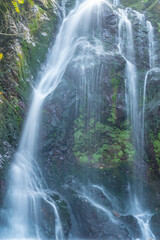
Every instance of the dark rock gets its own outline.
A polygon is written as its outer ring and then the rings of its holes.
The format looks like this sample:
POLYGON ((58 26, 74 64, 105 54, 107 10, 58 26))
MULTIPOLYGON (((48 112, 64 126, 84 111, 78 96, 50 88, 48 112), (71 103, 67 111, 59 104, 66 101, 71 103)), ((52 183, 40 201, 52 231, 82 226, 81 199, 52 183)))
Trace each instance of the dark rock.
POLYGON ((155 235, 156 239, 159 239, 160 237, 160 213, 159 212, 155 214, 154 214, 151 219, 150 222, 151 229, 155 235))
POLYGON ((130 215, 126 216, 121 216, 120 219, 127 228, 131 236, 136 239, 136 238, 139 239, 137 238, 141 239, 142 236, 140 227, 137 220, 134 216, 130 215))
POLYGON ((112 240, 117 239, 123 239, 130 240, 131 238, 126 228, 122 223, 118 222, 113 222, 107 214, 103 211, 97 208, 90 203, 87 199, 82 196, 74 195, 71 201, 71 205, 73 213, 79 227, 81 234, 84 238, 104 239, 108 239, 112 240))
MULTIPOLYGON (((52 205, 47 202, 43 198, 40 203, 40 209, 39 220, 41 229, 44 236, 50 239, 51 237, 52 239, 55 235, 55 228, 56 222, 54 207, 50 206, 52 205)), ((49 197, 51 198, 48 200, 54 203, 58 210, 58 213, 61 221, 63 230, 65 237, 68 237, 69 232, 71 227, 71 223, 70 216, 67 206, 66 202, 60 198, 61 197, 57 194, 51 194, 53 195, 49 197)))

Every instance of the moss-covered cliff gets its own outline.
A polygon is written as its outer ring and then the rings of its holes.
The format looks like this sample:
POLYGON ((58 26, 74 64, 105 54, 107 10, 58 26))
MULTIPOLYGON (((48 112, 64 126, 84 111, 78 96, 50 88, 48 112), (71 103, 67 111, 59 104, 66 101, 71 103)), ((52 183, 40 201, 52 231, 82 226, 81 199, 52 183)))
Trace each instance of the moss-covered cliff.
POLYGON ((0 169, 1 167, 0 174, 1 193, 3 196, 3 190, 5 187, 5 183, 4 178, 6 174, 5 170, 8 166, 8 164, 14 156, 14 151, 17 146, 18 141, 22 127, 22 123, 27 113, 28 107, 29 96, 31 92, 32 84, 34 85, 39 68, 44 61, 50 44, 53 41, 56 30, 58 13, 57 2, 49 0, 43 1, 34 1, 30 0, 20 1, 16 0, 12 1, 9 0, 0 2, 0 169))

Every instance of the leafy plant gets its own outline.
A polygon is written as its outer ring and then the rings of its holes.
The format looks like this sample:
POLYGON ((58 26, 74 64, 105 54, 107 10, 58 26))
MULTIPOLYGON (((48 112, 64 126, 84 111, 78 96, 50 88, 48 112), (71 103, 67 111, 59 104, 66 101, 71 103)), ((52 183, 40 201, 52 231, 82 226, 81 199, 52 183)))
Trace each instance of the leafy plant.
POLYGON ((74 144, 73 151, 78 160, 83 163, 97 164, 97 163, 101 164, 105 164, 105 166, 112 165, 119 163, 122 161, 132 161, 135 152, 133 146, 131 142, 131 131, 126 129, 121 129, 109 124, 104 124, 99 121, 97 122, 93 117, 86 123, 83 116, 82 113, 75 122, 74 133, 74 144))
POLYGON ((160 169, 160 133, 159 131, 157 138, 156 136, 156 139, 152 133, 151 136, 150 135, 153 144, 155 155, 157 163, 160 169))

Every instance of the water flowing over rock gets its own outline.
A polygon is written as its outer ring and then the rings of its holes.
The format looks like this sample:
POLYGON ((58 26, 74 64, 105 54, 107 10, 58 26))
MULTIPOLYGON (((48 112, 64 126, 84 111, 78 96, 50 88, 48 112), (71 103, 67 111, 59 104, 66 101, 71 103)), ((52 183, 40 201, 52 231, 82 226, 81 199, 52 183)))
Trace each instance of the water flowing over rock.
MULTIPOLYGON (((153 160, 160 166, 158 145, 160 141, 160 135, 156 133, 155 139, 153 135, 151 119, 155 112, 159 113, 159 97, 160 89, 159 85, 160 69, 158 64, 157 41, 154 28, 145 15, 130 8, 124 8, 119 0, 82 0, 73 1, 63 0, 56 5, 59 10, 59 28, 57 35, 48 52, 46 60, 34 82, 33 78, 31 84, 33 89, 30 105, 16 153, 8 172, 8 190, 4 200, 4 204, 0 212, 3 217, 0 217, 0 239, 5 240, 73 240, 82 239, 113 240, 117 239, 126 240, 158 240, 159 236, 158 224, 158 206, 149 202, 147 194, 150 188, 154 193, 154 188, 147 179, 148 167, 146 160, 154 152, 153 160), (146 151, 146 147, 151 138, 154 141, 146 151), (147 124, 149 128, 149 135, 146 128, 147 124)), ((45 2, 35 1, 44 10, 46 9, 45 2)), ((12 156, 11 146, 7 143, 3 143, 7 145, 7 149, 12 156)), ((155 119, 155 125, 159 127, 160 123, 155 119)), ((157 195, 153 198, 160 199, 156 190, 157 195)), ((5 183, 1 182, 2 188, 5 183)))

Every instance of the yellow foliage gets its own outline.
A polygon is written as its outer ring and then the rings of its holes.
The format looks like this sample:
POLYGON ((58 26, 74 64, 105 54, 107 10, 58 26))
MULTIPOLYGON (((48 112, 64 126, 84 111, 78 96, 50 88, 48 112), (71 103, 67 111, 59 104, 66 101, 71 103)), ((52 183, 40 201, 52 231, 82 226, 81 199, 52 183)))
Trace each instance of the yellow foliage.
POLYGON ((0 59, 1 61, 3 57, 3 53, 0 53, 0 59))
POLYGON ((15 0, 13 1, 12 2, 12 3, 16 11, 16 12, 20 13, 19 6, 18 8, 18 4, 15 0))
POLYGON ((16 11, 16 12, 20 13, 19 7, 18 4, 24 4, 24 0, 13 0, 12 3, 16 11))
POLYGON ((18 0, 16 1, 20 4, 24 4, 24 0, 18 0))

